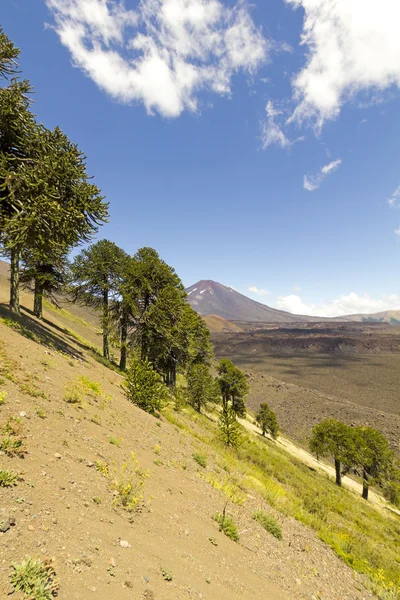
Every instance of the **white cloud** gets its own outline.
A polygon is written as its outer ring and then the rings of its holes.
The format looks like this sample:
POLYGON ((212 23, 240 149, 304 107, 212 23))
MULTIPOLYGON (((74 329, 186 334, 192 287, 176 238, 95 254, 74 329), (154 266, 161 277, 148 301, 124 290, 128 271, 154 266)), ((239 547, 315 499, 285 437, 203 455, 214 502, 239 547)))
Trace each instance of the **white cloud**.
POLYGON ((388 201, 389 206, 394 208, 399 206, 400 204, 400 185, 399 185, 388 200, 387 203, 388 201))
POLYGON ((398 236, 400 236, 400 228, 396 230, 393 232, 398 236))
POLYGON ((296 8, 301 7, 305 10, 302 37, 302 44, 307 46, 309 51, 306 65, 295 77, 293 82, 294 96, 297 105, 291 119, 300 122, 310 119, 320 128, 326 120, 337 118, 343 104, 353 98, 360 92, 370 91, 377 100, 381 92, 394 86, 400 88, 400 37, 399 33, 400 7, 398 0, 311 0, 285 0, 296 8))
POLYGON ((70 51, 74 65, 80 68, 103 90, 115 99, 124 102, 138 101, 143 103, 149 113, 158 112, 167 117, 178 117, 184 110, 197 111, 200 91, 207 91, 226 96, 231 92, 231 79, 236 72, 242 71, 252 74, 267 60, 268 43, 252 20, 249 9, 243 1, 229 8, 219 0, 141 0, 136 11, 126 9, 123 1, 107 0, 45 0, 54 17, 54 28, 64 46, 70 51))
POLYGON ((374 298, 367 294, 361 296, 353 292, 346 295, 342 295, 331 301, 318 305, 304 303, 298 295, 291 295, 278 297, 276 301, 276 308, 290 312, 294 314, 327 317, 331 317, 358 314, 368 314, 390 310, 400 310, 400 295, 393 294, 374 298))
POLYGON ((253 294, 261 296, 265 296, 270 294, 270 292, 264 289, 259 288, 255 286, 250 286, 249 288, 248 286, 248 291, 252 293, 253 294))
POLYGON ((276 118, 283 113, 275 108, 273 104, 269 99, 266 106, 266 120, 262 121, 261 126, 261 137, 263 150, 275 143, 282 148, 286 148, 292 144, 276 121, 276 118))
POLYGON ((324 179, 330 174, 337 170, 342 163, 342 159, 337 159, 324 166, 317 173, 307 176, 306 174, 304 177, 303 187, 309 191, 313 191, 319 188, 324 179))

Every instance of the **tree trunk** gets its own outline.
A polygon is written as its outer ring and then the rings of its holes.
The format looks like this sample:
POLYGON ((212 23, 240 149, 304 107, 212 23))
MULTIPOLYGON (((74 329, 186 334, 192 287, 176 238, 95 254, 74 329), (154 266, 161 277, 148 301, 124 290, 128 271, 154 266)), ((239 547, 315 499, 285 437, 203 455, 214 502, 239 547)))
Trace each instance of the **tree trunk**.
POLYGON ((128 321, 125 307, 122 307, 121 324, 121 337, 120 360, 120 368, 123 372, 126 370, 127 360, 127 343, 128 325, 128 321))
POLYGON ((366 500, 368 500, 369 485, 368 484, 368 475, 365 469, 363 471, 363 485, 362 498, 366 500))
POLYGON ((340 486, 342 485, 341 466, 341 462, 335 458, 335 465, 336 479, 336 483, 339 487, 340 486))
POLYGON ((42 319, 43 317, 43 289, 42 287, 37 280, 35 280, 34 297, 34 314, 38 319, 42 319))
POLYGON ((103 293, 103 356, 109 361, 109 307, 108 288, 103 293))
POLYGON ((19 290, 19 251, 16 249, 12 249, 11 254, 10 277, 10 310, 20 316, 19 290))

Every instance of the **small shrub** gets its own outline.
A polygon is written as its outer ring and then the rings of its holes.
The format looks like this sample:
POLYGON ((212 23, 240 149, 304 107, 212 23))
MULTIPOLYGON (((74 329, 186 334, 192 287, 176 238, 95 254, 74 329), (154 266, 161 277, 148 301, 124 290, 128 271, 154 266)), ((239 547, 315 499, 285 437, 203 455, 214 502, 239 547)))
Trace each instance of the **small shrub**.
POLYGON ((18 482, 19 478, 19 477, 18 473, 12 471, 0 470, 0 487, 9 487, 16 486, 18 482))
POLYGON ((78 377, 78 381, 87 394, 97 398, 103 395, 103 391, 101 385, 98 383, 83 375, 78 377))
POLYGON ((7 397, 7 392, 3 391, 0 391, 0 406, 4 404, 7 397))
POLYGON ((36 413, 39 418, 43 419, 47 418, 47 417, 44 411, 39 407, 36 408, 36 413))
POLYGON ((140 408, 151 414, 155 414, 166 406, 169 400, 169 392, 167 387, 163 382, 159 374, 153 368, 151 363, 147 361, 134 360, 131 365, 126 375, 125 392, 129 400, 140 408))
POLYGON ((110 437, 109 442, 111 442, 109 443, 118 447, 120 447, 120 440, 116 439, 118 438, 110 437))
POLYGON ((101 504, 101 500, 100 498, 96 496, 97 497, 93 497, 93 499, 92 499, 95 504, 99 505, 101 504))
POLYGON ((23 425, 21 419, 17 417, 9 417, 7 421, 2 425, 1 430, 4 436, 0 444, 0 449, 9 456, 17 456, 21 458, 25 455, 26 451, 24 444, 24 440, 23 425))
POLYGON ((239 535, 236 524, 233 519, 229 516, 227 516, 223 513, 217 513, 212 517, 219 525, 219 530, 221 531, 228 537, 237 543, 239 540, 239 535))
POLYGON ((45 393, 37 388, 34 384, 27 382, 19 385, 19 388, 21 392, 35 398, 41 397, 41 398, 45 399, 47 398, 45 393))
POLYGON ((162 576, 165 581, 171 581, 173 580, 173 576, 172 571, 163 567, 161 569, 162 576))
POLYGON ((202 468, 206 468, 207 466, 207 457, 204 455, 196 453, 195 452, 192 456, 192 457, 202 468))
POLYGON ((162 454, 161 453, 161 447, 160 445, 156 445, 154 448, 154 452, 158 455, 162 454))
POLYGON ((23 593, 26 600, 50 600, 57 595, 59 587, 59 583, 56 577, 56 573, 51 560, 47 559, 42 560, 28 557, 20 563, 11 565, 13 570, 10 576, 11 583, 15 591, 19 591, 23 593))
POLYGON ((145 490, 145 482, 149 475, 149 471, 144 471, 139 466, 134 453, 132 453, 130 462, 125 462, 118 471, 114 466, 112 474, 108 471, 111 489, 118 493, 114 501, 114 505, 120 506, 129 512, 139 512, 142 508, 144 504, 145 490))
POLYGON ((281 527, 273 517, 267 513, 261 510, 259 510, 253 513, 253 519, 257 521, 264 529, 275 537, 280 540, 282 539, 282 534, 281 527))
POLYGON ((64 399, 67 403, 76 405, 81 406, 83 399, 83 393, 80 385, 76 382, 71 382, 65 386, 64 399))
POLYGON ((103 476, 107 477, 109 473, 109 469, 107 464, 100 461, 96 461, 95 464, 95 466, 96 470, 100 472, 103 476))

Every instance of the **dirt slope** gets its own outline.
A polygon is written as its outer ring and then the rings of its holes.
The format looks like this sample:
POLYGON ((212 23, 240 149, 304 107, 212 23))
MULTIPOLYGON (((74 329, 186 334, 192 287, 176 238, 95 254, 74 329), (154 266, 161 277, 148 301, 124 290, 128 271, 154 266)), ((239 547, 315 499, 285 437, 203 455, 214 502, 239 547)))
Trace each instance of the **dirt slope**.
MULTIPOLYGON (((1 506, 17 523, 0 537, 0 597, 5 598, 10 591, 8 579, 11 563, 29 555, 37 557, 53 556, 61 584, 59 600, 80 600, 89 596, 101 600, 132 598, 155 598, 159 600, 201 598, 213 600, 266 598, 276 600, 322 598, 326 600, 358 600, 373 598, 359 583, 359 578, 308 528, 277 513, 285 537, 281 542, 254 526, 251 516, 253 510, 263 505, 262 497, 249 494, 246 504, 231 509, 242 533, 240 543, 236 544, 220 533, 211 515, 223 509, 225 495, 199 477, 199 466, 192 459, 193 452, 213 453, 202 443, 164 420, 160 421, 129 405, 121 390, 121 377, 89 358, 82 347, 55 327, 39 325, 49 333, 45 339, 41 328, 36 331, 37 339, 53 340, 51 350, 0 323, 0 344, 1 390, 8 394, 4 404, 0 406, 0 422, 22 413, 28 453, 23 460, 0 455, 1 469, 19 470, 23 479, 15 488, 0 488, 1 506), (132 519, 120 508, 113 507, 114 496, 107 480, 95 467, 96 460, 118 470, 130 459, 133 451, 141 468, 151 472, 146 481, 146 500, 153 499, 132 519), (83 377, 102 386, 96 393, 86 392, 80 406, 65 402, 65 388, 83 377), (161 568, 173 572, 172 582, 164 581, 161 568), (128 548, 121 547, 120 540, 128 542, 128 548)), ((219 468, 211 455, 209 473, 219 468)))
POLYGON ((238 332, 243 330, 240 327, 223 318, 216 315, 210 315, 204 317, 205 323, 206 321, 207 326, 212 333, 223 332, 227 331, 228 332, 238 332))

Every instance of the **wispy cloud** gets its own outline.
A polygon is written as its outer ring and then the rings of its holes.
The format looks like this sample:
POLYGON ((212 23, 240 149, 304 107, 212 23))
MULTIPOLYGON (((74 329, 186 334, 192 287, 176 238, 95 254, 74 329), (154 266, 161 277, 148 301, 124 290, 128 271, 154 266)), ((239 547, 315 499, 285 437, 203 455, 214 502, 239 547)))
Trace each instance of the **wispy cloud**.
POLYGON ((157 112, 167 117, 178 117, 184 110, 198 111, 200 92, 205 91, 228 96, 231 92, 231 81, 234 74, 241 71, 252 74, 267 60, 269 44, 252 19, 249 7, 239 0, 238 4, 228 7, 219 0, 140 0, 136 11, 127 9, 123 1, 117 2, 110 0, 45 0, 54 18, 54 28, 63 44, 71 54, 74 65, 79 68, 110 96, 122 102, 142 102, 149 113, 157 112))
POLYGON ((323 181, 327 176, 331 174, 338 169, 342 162, 340 158, 322 167, 317 173, 310 175, 305 175, 303 185, 304 188, 309 191, 313 191, 319 188, 323 181))
POLYGON ((283 148, 288 148, 297 142, 305 140, 303 136, 299 137, 292 141, 288 138, 284 132, 284 124, 285 119, 283 111, 276 109, 273 102, 269 100, 265 108, 266 114, 266 118, 261 123, 261 136, 262 148, 266 149, 270 146, 275 144, 283 148))
POLYGON ((300 296, 296 295, 282 296, 277 298, 276 304, 276 308, 290 312, 294 314, 327 317, 331 317, 356 314, 368 314, 390 310, 400 310, 400 296, 395 294, 385 295, 375 298, 367 294, 362 295, 352 292, 347 295, 342 295, 332 300, 322 304, 314 304, 303 302, 300 296))
POLYGON ((390 207, 395 208, 400 206, 400 185, 399 185, 388 200, 389 201, 387 201, 390 207))
POLYGON ((249 286, 248 289, 249 292, 255 295, 264 296, 265 296, 270 294, 270 292, 264 289, 256 287, 257 286, 249 286))
POLYGON ((271 145, 276 144, 282 148, 285 148, 291 145, 291 143, 282 130, 275 118, 282 114, 279 110, 275 109, 274 104, 269 100, 266 106, 266 119, 261 124, 261 133, 262 147, 265 149, 271 145))

